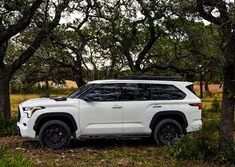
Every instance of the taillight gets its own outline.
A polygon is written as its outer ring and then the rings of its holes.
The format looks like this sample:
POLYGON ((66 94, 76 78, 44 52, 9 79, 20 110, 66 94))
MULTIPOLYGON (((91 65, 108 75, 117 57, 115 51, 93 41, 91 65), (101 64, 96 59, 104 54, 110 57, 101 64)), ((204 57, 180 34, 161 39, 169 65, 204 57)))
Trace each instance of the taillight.
POLYGON ((192 103, 188 105, 198 107, 198 109, 202 110, 203 108, 203 107, 202 103, 192 103))

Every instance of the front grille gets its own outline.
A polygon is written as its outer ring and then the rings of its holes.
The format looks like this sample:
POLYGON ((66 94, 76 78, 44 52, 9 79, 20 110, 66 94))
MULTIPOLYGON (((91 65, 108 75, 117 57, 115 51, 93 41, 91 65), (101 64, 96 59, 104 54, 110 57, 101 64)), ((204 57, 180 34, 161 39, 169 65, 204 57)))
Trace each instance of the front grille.
POLYGON ((20 121, 21 117, 20 108, 18 106, 18 121, 20 121))

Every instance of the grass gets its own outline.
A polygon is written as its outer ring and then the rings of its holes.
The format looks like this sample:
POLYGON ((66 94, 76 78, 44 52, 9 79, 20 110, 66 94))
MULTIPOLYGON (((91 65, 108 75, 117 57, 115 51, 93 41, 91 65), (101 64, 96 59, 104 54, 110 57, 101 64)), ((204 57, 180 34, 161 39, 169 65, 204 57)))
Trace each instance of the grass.
POLYGON ((91 166, 104 167, 116 166, 127 167, 165 167, 196 166, 200 167, 215 166, 221 166, 215 162, 211 163, 197 160, 178 160, 171 155, 167 147, 158 147, 152 142, 147 139, 141 140, 116 140, 112 139, 106 140, 93 140, 77 141, 73 140, 67 149, 56 150, 41 148, 38 142, 34 140, 24 139, 20 137, 14 136, 9 137, 0 138, 0 142, 4 144, 8 151, 15 154, 14 151, 20 150, 24 153, 24 157, 27 157, 33 160, 34 166, 45 166, 50 167, 59 166, 72 166, 87 167, 91 166))
POLYGON ((11 94, 10 98, 11 104, 11 110, 13 114, 13 116, 14 116, 18 109, 18 105, 22 102, 29 99, 36 98, 40 97, 40 95, 32 94, 24 94, 26 95, 18 94, 11 94))
MULTIPOLYGON (((43 97, 43 95, 41 94, 12 94, 10 95, 11 107, 12 115, 15 116, 16 116, 16 113, 18 109, 18 105, 24 101, 27 101, 25 100, 36 98, 43 97)), ((55 93, 50 96, 67 96, 73 91, 75 90, 71 89, 69 91, 61 92, 63 91, 56 93, 55 93)))

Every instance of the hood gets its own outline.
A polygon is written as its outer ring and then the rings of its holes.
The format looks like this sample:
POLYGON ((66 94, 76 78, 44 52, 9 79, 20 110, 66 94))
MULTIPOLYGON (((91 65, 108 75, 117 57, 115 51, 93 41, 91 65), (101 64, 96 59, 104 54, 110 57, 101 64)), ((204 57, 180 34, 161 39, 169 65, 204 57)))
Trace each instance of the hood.
POLYGON ((67 98, 63 97, 51 97, 47 98, 40 98, 30 99, 23 102, 21 104, 22 107, 27 107, 42 106, 46 107, 47 106, 52 106, 65 105, 66 102, 67 104, 67 98))

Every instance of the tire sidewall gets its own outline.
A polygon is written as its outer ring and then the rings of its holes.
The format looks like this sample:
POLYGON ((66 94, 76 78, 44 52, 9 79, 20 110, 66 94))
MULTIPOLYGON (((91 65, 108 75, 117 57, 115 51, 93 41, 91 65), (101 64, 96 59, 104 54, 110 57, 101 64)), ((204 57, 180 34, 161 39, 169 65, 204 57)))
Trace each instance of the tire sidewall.
POLYGON ((161 120, 155 127, 153 131, 153 137, 156 143, 161 146, 166 145, 166 143, 164 143, 160 140, 159 136, 160 134, 159 130, 160 131, 163 126, 170 123, 171 124, 172 124, 177 127, 177 128, 179 132, 179 136, 183 134, 183 129, 182 127, 176 120, 172 119, 163 119, 165 120, 161 120))
POLYGON ((39 135, 39 140, 40 144, 44 147, 46 147, 54 149, 58 149, 67 147, 68 143, 69 144, 71 137, 71 131, 67 124, 61 121, 57 120, 52 120, 47 122, 40 128, 39 135), (46 129, 47 129, 52 126, 60 126, 58 127, 63 128, 65 135, 64 133, 65 137, 65 141, 62 144, 57 146, 47 145, 46 141, 45 143, 45 137, 44 139, 45 134, 44 134, 46 129))

